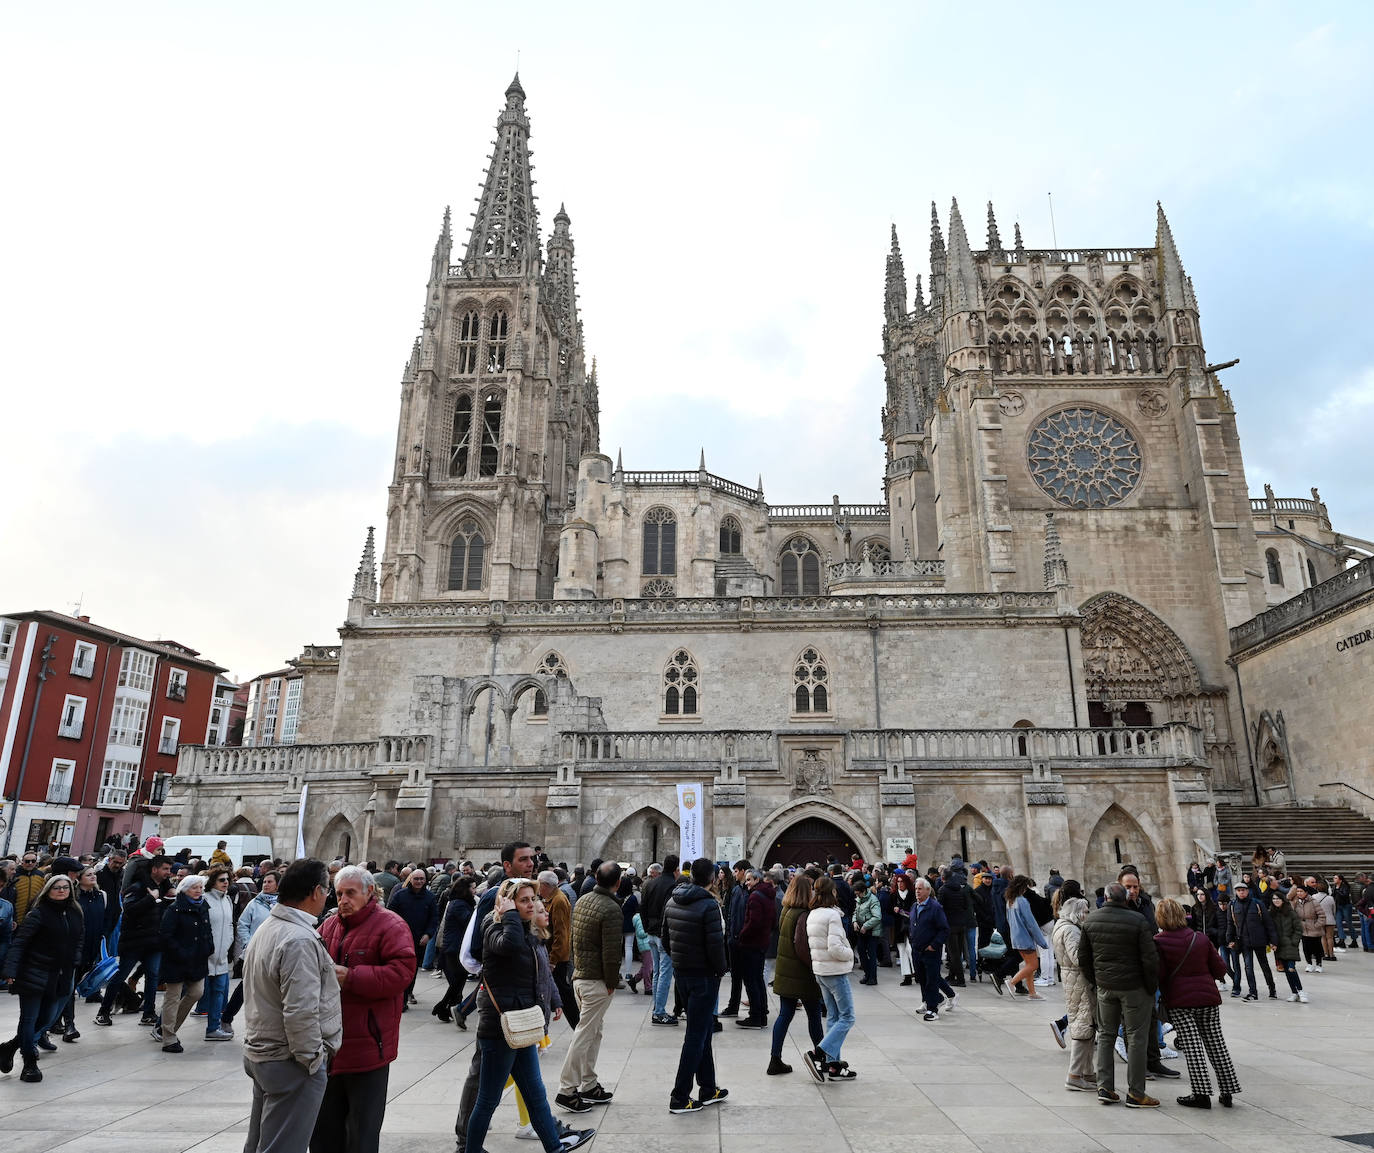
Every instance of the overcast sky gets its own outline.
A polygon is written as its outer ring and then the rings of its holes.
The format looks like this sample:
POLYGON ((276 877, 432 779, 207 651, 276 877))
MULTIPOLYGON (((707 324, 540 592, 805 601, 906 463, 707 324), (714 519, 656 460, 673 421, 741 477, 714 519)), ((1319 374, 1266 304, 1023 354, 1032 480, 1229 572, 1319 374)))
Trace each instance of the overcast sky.
POLYGON ((711 471, 748 484, 761 473, 771 502, 881 500, 881 321, 889 224, 898 226, 910 279, 927 268, 929 202, 958 197, 977 248, 990 198, 1007 242, 1018 219, 1028 247, 1051 247, 1050 191, 1059 247, 1151 246, 1159 198, 1196 287, 1209 360, 1242 359, 1224 378, 1237 403, 1250 491, 1302 497, 1318 485, 1339 529, 1374 538, 1368 459, 1374 439, 1374 363, 1364 298, 1374 257, 1372 9, 1368 4, 1081 6, 1076 12, 1029 5, 711 4, 688 5, 239 3, 8 4, 0 44, 0 91, 7 113, 0 191, 4 495, 0 505, 0 611, 75 606, 112 628, 186 642, 246 679, 337 635, 367 525, 383 526, 402 368, 419 324, 430 257, 445 204, 453 204, 460 253, 505 89, 518 63, 528 102, 543 237, 561 200, 571 218, 587 347, 600 363, 602 449, 632 468, 693 468, 702 445, 711 471))

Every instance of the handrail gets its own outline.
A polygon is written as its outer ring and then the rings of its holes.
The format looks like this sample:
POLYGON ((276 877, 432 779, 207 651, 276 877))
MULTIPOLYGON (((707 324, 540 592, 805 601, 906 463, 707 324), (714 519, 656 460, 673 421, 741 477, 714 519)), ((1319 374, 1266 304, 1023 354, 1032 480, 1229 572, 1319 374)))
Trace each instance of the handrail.
POLYGON ((1374 802, 1374 796, 1344 781, 1335 781, 1320 783, 1318 787, 1345 787, 1367 799, 1374 802))

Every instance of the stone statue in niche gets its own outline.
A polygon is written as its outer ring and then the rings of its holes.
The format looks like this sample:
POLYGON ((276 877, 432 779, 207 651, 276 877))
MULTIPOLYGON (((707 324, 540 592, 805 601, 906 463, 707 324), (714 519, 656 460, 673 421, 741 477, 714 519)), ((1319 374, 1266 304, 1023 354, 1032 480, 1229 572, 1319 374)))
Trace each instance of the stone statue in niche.
POLYGON ((412 445, 410 456, 409 466, 412 473, 417 473, 421 470, 423 462, 423 450, 421 445, 417 443, 412 445))
POLYGON ((1191 344, 1193 341, 1193 333, 1191 321, 1187 316, 1178 316, 1175 320, 1175 331, 1177 343, 1182 344, 1191 344))
POLYGON ((1092 253, 1089 259, 1088 265, 1090 278, 1093 284, 1100 287, 1104 282, 1102 262, 1101 257, 1099 253, 1092 253))
POLYGON ((1216 741, 1217 734, 1215 713, 1210 702, 1206 702, 1203 707, 1202 714, 1202 726, 1206 742, 1211 743, 1216 741))
POLYGON ((802 749, 795 765, 793 791, 794 796, 816 795, 832 792, 829 782, 829 762, 827 753, 820 749, 802 749))
POLYGON ((979 317, 975 314, 971 314, 969 320, 969 327, 971 340, 973 344, 978 344, 982 343, 982 323, 979 317))

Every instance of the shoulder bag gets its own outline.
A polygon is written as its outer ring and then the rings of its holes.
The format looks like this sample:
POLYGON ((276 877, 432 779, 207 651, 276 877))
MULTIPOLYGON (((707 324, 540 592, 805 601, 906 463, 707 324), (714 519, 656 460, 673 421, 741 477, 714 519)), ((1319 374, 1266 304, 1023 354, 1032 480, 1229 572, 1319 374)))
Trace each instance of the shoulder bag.
MULTIPOLYGON (((1199 934, 1194 931, 1189 944, 1179 962, 1175 965, 1168 978, 1170 984, 1181 970, 1198 938, 1199 934)), ((1169 1007, 1162 999, 1157 1011, 1158 1018, 1161 1023, 1169 1021, 1169 1007)))

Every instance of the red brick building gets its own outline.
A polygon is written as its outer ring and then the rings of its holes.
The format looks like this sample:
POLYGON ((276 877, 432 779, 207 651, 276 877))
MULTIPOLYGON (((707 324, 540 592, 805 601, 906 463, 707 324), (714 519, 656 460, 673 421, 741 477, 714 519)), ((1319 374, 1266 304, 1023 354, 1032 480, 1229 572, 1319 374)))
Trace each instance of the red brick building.
POLYGON ((0 833, 0 852, 55 845, 76 853, 94 850, 114 834, 146 836, 157 831, 157 816, 171 775, 176 771, 178 745, 205 743, 222 668, 175 641, 148 641, 94 624, 88 619, 39 610, 0 617, 0 771, 4 826, 0 833))

